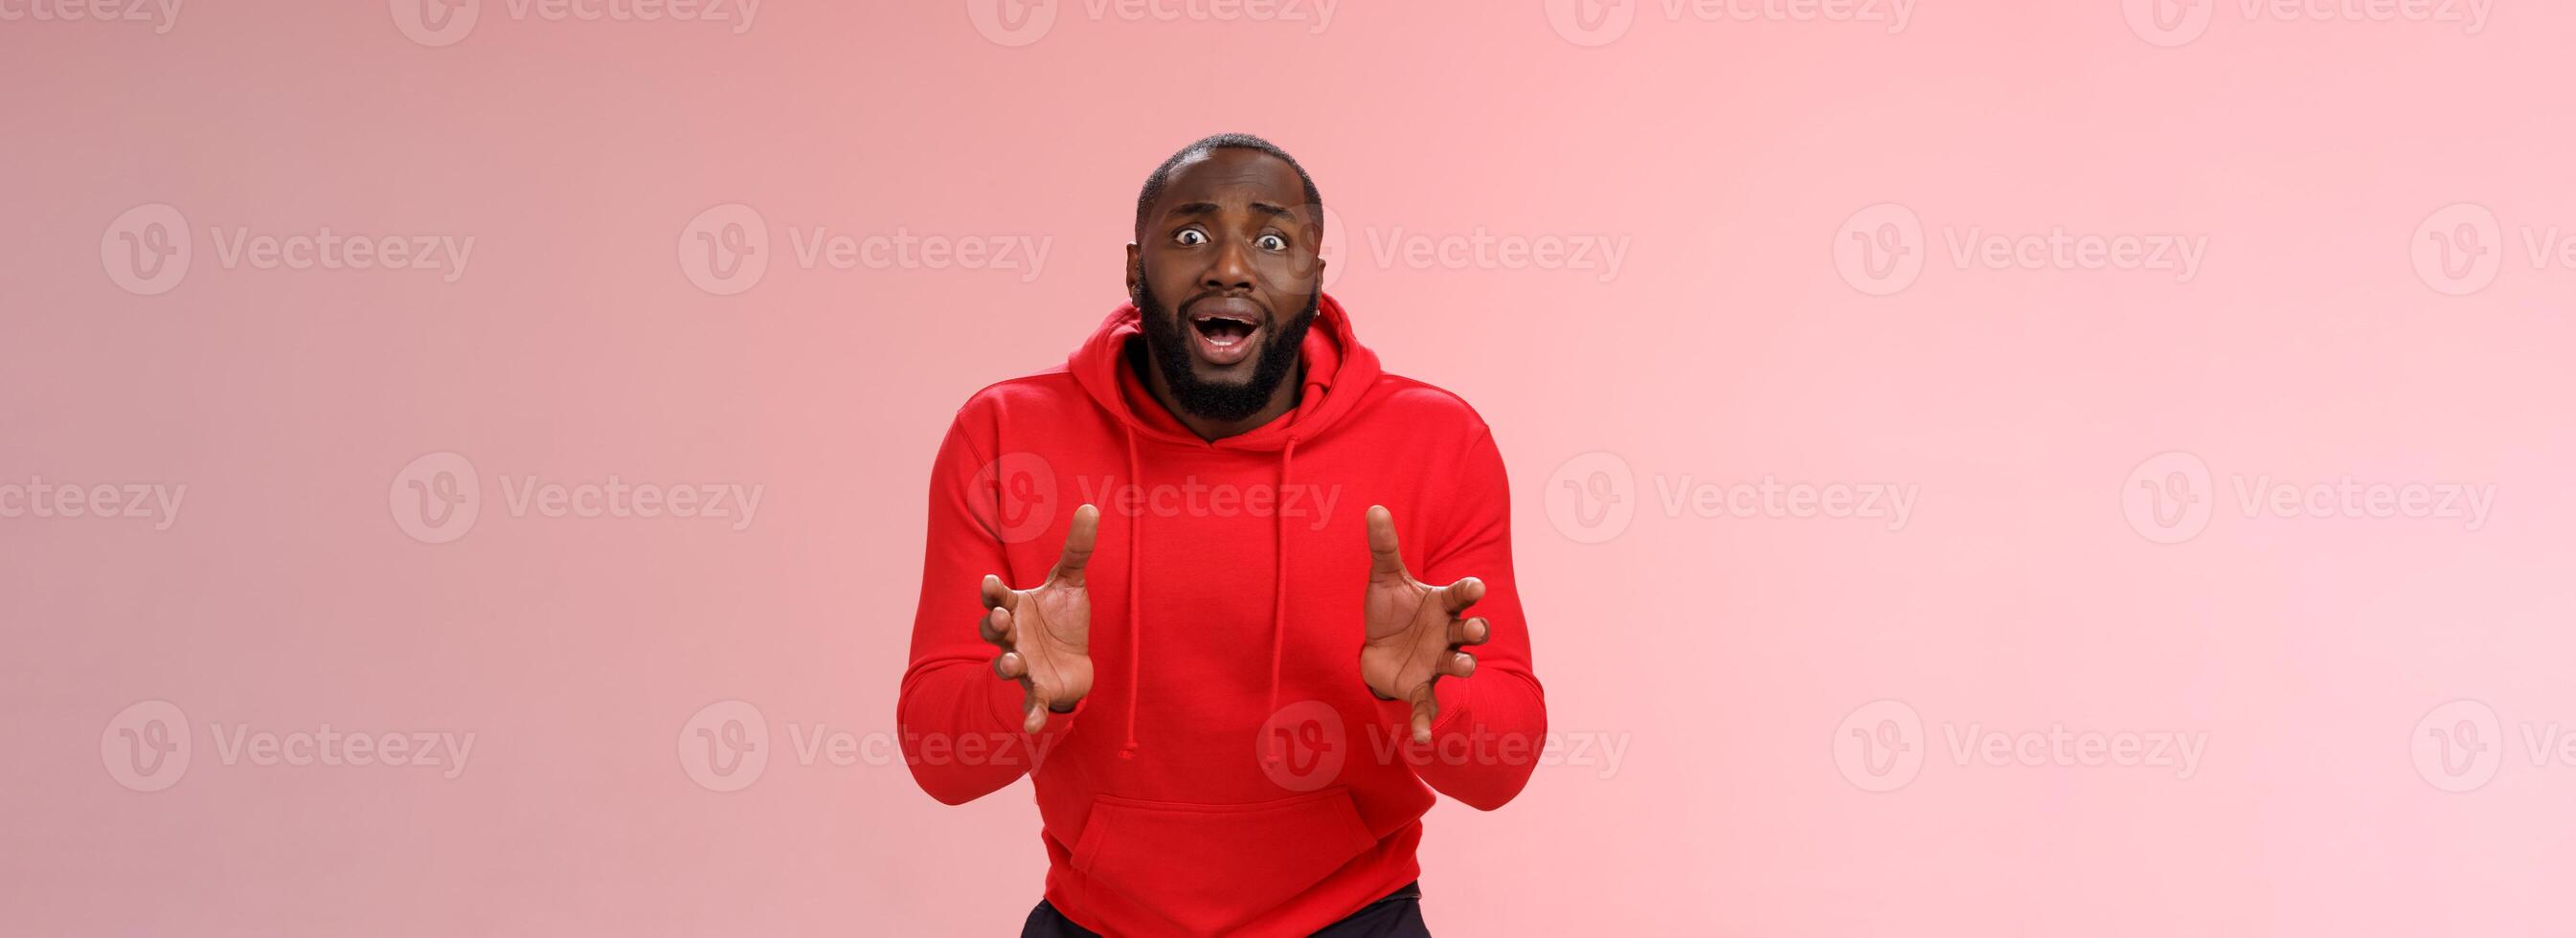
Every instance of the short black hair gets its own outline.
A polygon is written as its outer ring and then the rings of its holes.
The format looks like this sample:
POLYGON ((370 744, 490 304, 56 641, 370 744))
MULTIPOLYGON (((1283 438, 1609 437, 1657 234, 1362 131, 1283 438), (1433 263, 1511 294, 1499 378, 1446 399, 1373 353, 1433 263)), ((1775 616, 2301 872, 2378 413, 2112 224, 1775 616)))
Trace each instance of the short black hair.
POLYGON ((1140 190, 1136 206, 1136 236, 1142 240, 1148 212, 1163 191, 1173 170, 1180 164, 1196 156, 1220 149, 1249 149, 1272 156, 1288 164, 1296 173, 1302 185, 1305 204, 1313 206, 1318 213, 1315 220, 1319 236, 1323 222, 1320 213, 1323 204, 1315 183, 1294 157, 1268 140, 1251 134, 1235 133, 1220 133, 1201 138, 1175 152, 1153 171, 1140 190))

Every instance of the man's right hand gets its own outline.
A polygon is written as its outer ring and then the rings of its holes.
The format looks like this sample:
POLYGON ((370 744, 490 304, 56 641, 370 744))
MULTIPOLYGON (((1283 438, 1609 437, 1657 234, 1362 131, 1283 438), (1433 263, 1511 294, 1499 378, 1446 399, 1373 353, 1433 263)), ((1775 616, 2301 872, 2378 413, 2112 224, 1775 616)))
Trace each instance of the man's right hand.
POLYGON ((1024 730, 1033 734, 1043 729, 1048 712, 1067 713, 1091 691, 1094 670, 1088 654, 1089 603, 1084 572, 1093 549, 1099 512, 1088 503, 1075 511, 1060 559, 1041 584, 1029 590, 1010 590, 998 575, 987 575, 982 582, 982 600, 988 611, 979 624, 982 638, 1000 649, 993 666, 1000 678, 1018 680, 1024 691, 1024 730))

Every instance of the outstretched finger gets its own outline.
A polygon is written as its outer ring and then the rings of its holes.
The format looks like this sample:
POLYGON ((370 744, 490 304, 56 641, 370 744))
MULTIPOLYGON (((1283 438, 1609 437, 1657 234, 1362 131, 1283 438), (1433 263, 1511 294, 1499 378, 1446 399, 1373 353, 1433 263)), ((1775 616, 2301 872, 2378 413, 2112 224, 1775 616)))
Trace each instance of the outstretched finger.
POLYGON ((980 589, 980 597, 983 604, 987 609, 1016 607, 1017 594, 1006 585, 998 575, 988 574, 982 581, 980 589))
POLYGON ((1462 612, 1485 596, 1485 587, 1479 578, 1467 577, 1439 589, 1440 599, 1445 610, 1453 616, 1462 612))
POLYGON ((1048 709, 1045 705, 1043 697, 1033 682, 1023 681, 1025 693, 1024 702, 1024 721, 1023 728, 1026 733, 1034 734, 1043 730, 1047 719, 1048 709))
POLYGON ((1099 513, 1096 507, 1085 503, 1074 514, 1063 550, 1052 576, 1071 586, 1078 587, 1085 585, 1085 569, 1095 546, 1097 524, 1099 513))
POLYGON ((984 641, 999 644, 1007 645, 1015 642, 1014 619, 1009 609, 993 608, 979 622, 979 633, 984 641))
POLYGON ((1483 644, 1491 638, 1490 623, 1481 616, 1462 619, 1453 619, 1449 626, 1447 637, 1448 643, 1454 646, 1469 646, 1483 644))
POLYGON ((1405 574, 1406 569, 1400 553, 1399 539, 1390 512, 1382 506, 1372 505, 1366 513, 1367 542, 1372 556, 1371 575, 1405 574))
POLYGON ((1430 742, 1432 722, 1438 711, 1438 707, 1431 683, 1426 680, 1411 696, 1411 729, 1413 742, 1426 744, 1430 742))
POLYGON ((1463 678, 1471 677, 1476 670, 1477 662, 1473 655, 1463 652, 1449 652, 1437 670, 1439 674, 1452 677, 1463 678))

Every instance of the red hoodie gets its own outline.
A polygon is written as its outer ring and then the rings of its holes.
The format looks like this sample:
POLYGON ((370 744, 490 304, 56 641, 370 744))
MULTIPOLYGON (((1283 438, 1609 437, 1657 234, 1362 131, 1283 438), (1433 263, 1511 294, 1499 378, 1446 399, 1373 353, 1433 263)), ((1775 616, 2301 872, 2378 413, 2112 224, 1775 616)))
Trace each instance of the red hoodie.
POLYGON ((1419 876, 1416 848, 1435 789, 1484 811, 1500 807, 1525 785, 1545 731, 1544 704, 1513 576, 1505 470, 1485 422, 1458 396, 1385 372, 1328 295, 1304 343, 1304 390, 1294 411, 1253 431, 1209 443, 1188 432, 1140 383, 1124 352, 1141 335, 1136 307, 1121 305, 1062 368, 997 383, 959 409, 933 466, 923 586, 897 713, 905 752, 919 785, 943 803, 963 804, 1031 773, 1050 865, 1044 896, 1073 922, 1107 935, 1310 934, 1419 876), (1411 742, 1406 703, 1374 699, 1358 672, 1368 566, 1364 513, 1374 503, 1391 509, 1409 572, 1434 586, 1475 575, 1488 591, 1472 611, 1492 626, 1472 678, 1441 678, 1432 742, 1411 742), (1041 734, 1021 734, 1022 689, 992 672, 995 649, 978 638, 980 578, 996 572, 1014 587, 1035 587, 1057 560, 1075 507, 1089 502, 1103 513, 1088 574, 1093 690, 1071 714, 1051 714, 1041 734))

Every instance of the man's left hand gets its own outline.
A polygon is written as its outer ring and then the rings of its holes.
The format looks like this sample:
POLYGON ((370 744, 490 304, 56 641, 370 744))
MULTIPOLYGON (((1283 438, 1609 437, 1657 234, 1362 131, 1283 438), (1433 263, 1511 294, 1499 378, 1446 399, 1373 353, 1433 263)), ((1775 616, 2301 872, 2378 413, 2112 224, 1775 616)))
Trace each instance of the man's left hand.
POLYGON ((1490 637, 1490 624, 1482 617, 1460 618, 1463 613, 1484 595, 1484 584, 1472 576, 1444 586, 1432 586, 1413 579, 1403 562, 1391 513, 1383 506, 1371 506, 1366 514, 1367 538, 1373 561, 1365 601, 1366 639, 1360 654, 1360 671, 1367 688, 1380 699, 1410 702, 1412 739, 1428 744, 1438 708, 1432 686, 1441 675, 1464 678, 1473 674, 1476 660, 1461 647, 1482 644, 1490 637))

